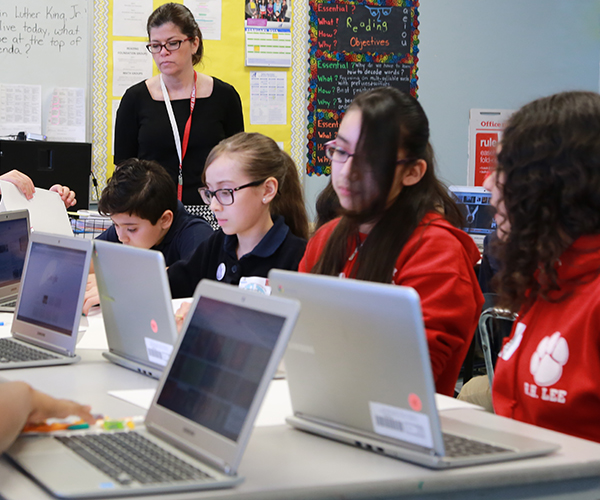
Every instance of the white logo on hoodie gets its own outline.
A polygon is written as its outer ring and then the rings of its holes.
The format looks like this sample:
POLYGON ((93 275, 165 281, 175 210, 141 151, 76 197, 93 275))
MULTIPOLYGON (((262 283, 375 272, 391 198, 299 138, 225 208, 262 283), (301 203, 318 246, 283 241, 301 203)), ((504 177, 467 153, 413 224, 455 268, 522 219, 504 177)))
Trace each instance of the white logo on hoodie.
POLYGON ((569 350, 567 342, 558 331, 550 336, 544 337, 540 342, 530 361, 530 372, 533 377, 536 384, 541 387, 551 386, 560 380, 563 372, 563 366, 567 363, 569 356, 569 350))

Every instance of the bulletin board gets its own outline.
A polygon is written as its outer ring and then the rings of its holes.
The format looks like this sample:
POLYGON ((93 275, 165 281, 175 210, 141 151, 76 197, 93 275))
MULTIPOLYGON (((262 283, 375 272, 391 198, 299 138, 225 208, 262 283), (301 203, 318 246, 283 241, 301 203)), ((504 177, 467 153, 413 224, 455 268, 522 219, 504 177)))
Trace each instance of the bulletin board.
POLYGON ((418 0, 310 0, 308 100, 307 140, 308 138, 306 169, 308 175, 329 175, 331 167, 324 153, 326 142, 335 138, 337 129, 344 112, 358 93, 380 86, 391 86, 417 97, 418 27, 418 0))
MULTIPOLYGON (((278 142, 282 142, 286 151, 290 152, 291 145, 292 83, 292 68, 252 67, 245 67, 245 41, 244 36, 245 2, 241 0, 222 0, 221 40, 204 40, 204 56, 202 62, 195 67, 197 71, 216 77, 234 86, 241 96, 246 131, 263 133, 278 142), (282 71, 287 73, 287 125, 250 125, 250 75, 251 71, 282 71)), ((114 112, 113 102, 121 98, 113 94, 112 84, 113 78, 113 41, 147 41, 146 37, 133 37, 113 36, 113 0, 94 0, 94 62, 93 85, 93 142, 104 146, 95 148, 94 155, 95 172, 101 188, 114 169, 112 148, 114 112)), ((298 11, 298 4, 307 0, 298 0, 292 3, 292 38, 297 27, 294 16, 298 11)), ((153 9, 168 2, 165 0, 153 0, 153 9)), ((178 3, 184 3, 183 0, 174 0, 178 3)), ((154 66, 154 74, 159 73, 154 66)))

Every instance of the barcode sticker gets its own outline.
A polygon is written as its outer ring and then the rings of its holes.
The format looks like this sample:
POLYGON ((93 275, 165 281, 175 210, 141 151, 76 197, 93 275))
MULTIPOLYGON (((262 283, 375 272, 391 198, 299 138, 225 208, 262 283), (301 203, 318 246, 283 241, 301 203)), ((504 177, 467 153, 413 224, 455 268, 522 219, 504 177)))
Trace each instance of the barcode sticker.
POLYGON ((157 364, 161 366, 166 366, 172 352, 173 346, 169 344, 146 337, 144 337, 147 353, 149 361, 157 364))
POLYGON ((374 432, 381 435, 408 442, 429 448, 433 447, 430 423, 428 415, 413 411, 375 402, 369 402, 369 406, 374 432))

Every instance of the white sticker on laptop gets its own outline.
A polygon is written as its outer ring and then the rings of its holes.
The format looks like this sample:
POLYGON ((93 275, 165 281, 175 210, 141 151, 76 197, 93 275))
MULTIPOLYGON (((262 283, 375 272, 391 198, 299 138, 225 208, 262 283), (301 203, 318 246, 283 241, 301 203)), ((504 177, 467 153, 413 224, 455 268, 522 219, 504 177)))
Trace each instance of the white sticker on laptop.
POLYGON ((433 443, 430 424, 428 415, 413 411, 375 402, 369 402, 370 411, 374 432, 381 435, 408 442, 428 448, 433 448, 433 443))
POLYGON ((157 364, 161 366, 166 366, 172 352, 173 346, 167 343, 162 342, 146 337, 144 337, 147 353, 149 361, 157 364))

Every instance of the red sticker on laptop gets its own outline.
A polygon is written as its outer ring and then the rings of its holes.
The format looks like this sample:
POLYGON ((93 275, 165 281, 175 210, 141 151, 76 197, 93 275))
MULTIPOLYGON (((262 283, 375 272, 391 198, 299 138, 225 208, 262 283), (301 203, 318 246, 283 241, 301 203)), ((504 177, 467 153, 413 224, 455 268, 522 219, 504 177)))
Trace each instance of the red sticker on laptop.
POLYGON ((156 321, 153 318, 150 323, 151 329, 155 334, 156 334, 158 330, 158 326, 156 321))
POLYGON ((408 397, 408 402, 412 410, 417 411, 421 411, 422 407, 422 403, 421 400, 418 395, 414 394, 415 393, 410 393, 408 397))

